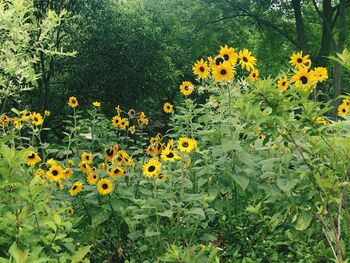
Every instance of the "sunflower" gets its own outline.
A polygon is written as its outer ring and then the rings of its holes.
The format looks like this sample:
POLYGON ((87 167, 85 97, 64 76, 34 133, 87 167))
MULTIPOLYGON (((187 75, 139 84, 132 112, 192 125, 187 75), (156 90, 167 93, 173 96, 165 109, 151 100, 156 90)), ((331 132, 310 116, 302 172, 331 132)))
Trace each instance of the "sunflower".
POLYGON ((81 161, 78 166, 82 172, 87 174, 87 173, 91 172, 91 167, 85 162, 81 161))
POLYGON ((72 207, 68 207, 66 211, 68 215, 68 216, 72 216, 74 213, 74 209, 72 207))
POLYGON ((83 152, 81 156, 81 161, 87 163, 87 164, 91 164, 93 160, 92 155, 92 153, 90 152, 83 152))
POLYGON ((248 49, 244 49, 239 52, 240 63, 243 70, 245 68, 250 72, 255 67, 256 63, 256 58, 252 56, 250 51, 248 49))
POLYGON ((228 81, 232 79, 235 73, 232 66, 229 62, 225 62, 214 68, 213 69, 213 76, 215 80, 215 81, 219 82, 220 81, 228 81))
POLYGON ((282 91, 286 91, 288 87, 289 83, 288 82, 288 77, 286 76, 281 77, 278 81, 277 84, 278 89, 282 91))
POLYGON ((98 101, 95 101, 91 104, 95 107, 100 107, 101 105, 102 104, 98 101))
POLYGON ((292 82, 294 82, 296 87, 301 88, 305 91, 310 90, 312 86, 316 84, 317 81, 316 80, 314 76, 313 72, 309 71, 308 68, 304 67, 305 68, 300 68, 298 72, 297 70, 292 78, 292 82))
POLYGON ((322 67, 316 67, 313 71, 314 75, 318 82, 322 82, 328 79, 328 72, 326 68, 322 67))
POLYGON ((254 82, 256 82, 258 80, 259 76, 259 70, 257 69, 252 69, 252 70, 249 76, 248 77, 254 82))
POLYGON ((31 165, 30 166, 34 165, 39 162, 41 161, 41 160, 40 156, 35 152, 33 151, 27 156, 26 161, 27 165, 31 165))
POLYGON ((161 181, 165 182, 167 178, 167 176, 163 174, 159 174, 156 179, 161 181))
POLYGON ((311 65, 311 61, 308 55, 303 56, 302 51, 298 52, 300 53, 293 53, 291 57, 290 57, 291 59, 289 63, 293 66, 294 66, 298 69, 306 67, 307 68, 309 68, 311 65))
POLYGON ((119 128, 124 130, 129 126, 129 122, 127 118, 121 118, 119 124, 119 128))
POLYGON ((23 110, 21 114, 21 120, 26 121, 28 121, 31 117, 31 112, 27 110, 23 110))
POLYGON ((142 171, 144 176, 149 177, 147 178, 153 177, 157 177, 159 174, 162 166, 161 162, 159 162, 158 158, 155 158, 151 159, 143 165, 142 171))
POLYGON ((135 117, 136 113, 134 109, 129 109, 128 114, 127 112, 128 115, 131 119, 135 117))
POLYGON ((47 110, 45 110, 44 113, 45 116, 49 117, 51 114, 51 112, 47 110))
POLYGON ((69 179, 73 174, 73 170, 70 168, 65 168, 63 172, 63 178, 65 179, 69 179))
POLYGON ((78 181, 76 181, 71 187, 69 191, 69 192, 71 196, 75 196, 82 190, 83 186, 82 182, 78 181))
POLYGON ((342 117, 346 117, 344 116, 348 115, 350 109, 349 106, 344 103, 343 102, 340 106, 339 104, 338 111, 338 115, 342 117))
POLYGON ((173 162, 177 160, 180 160, 181 158, 176 152, 175 150, 166 148, 167 149, 164 149, 161 153, 161 159, 165 161, 173 162))
POLYGON ((78 105, 78 101, 76 97, 72 96, 71 96, 68 101, 68 105, 73 108, 77 107, 78 105))
POLYGON ((105 159, 108 160, 112 160, 114 156, 115 152, 113 148, 114 147, 110 147, 106 149, 105 152, 105 159))
POLYGON ((205 62, 202 58, 201 60, 197 60, 193 67, 192 68, 193 73, 198 76, 199 79, 205 79, 208 75, 210 71, 209 67, 208 66, 207 62, 205 62))
POLYGON ((330 124, 330 121, 323 117, 320 116, 315 119, 315 120, 318 124, 322 125, 327 126, 330 124))
POLYGON ((194 139, 183 137, 185 138, 180 138, 178 141, 178 149, 183 152, 187 152, 188 153, 195 149, 196 145, 196 141, 194 139))
POLYGON ((134 124, 133 126, 129 127, 129 130, 130 134, 134 135, 136 132, 136 128, 134 124))
POLYGON ((101 195, 105 195, 111 193, 113 189, 113 184, 109 179, 103 178, 105 179, 102 179, 98 182, 97 187, 98 191, 101 195))
POLYGON ((226 45, 223 48, 221 45, 219 53, 225 60, 226 61, 230 63, 231 65, 235 65, 237 63, 238 55, 239 54, 235 53, 235 49, 226 45))
POLYGON ((119 127, 121 121, 121 117, 119 115, 115 115, 112 119, 112 125, 116 127, 119 127))
POLYGON ((180 91, 183 95, 188 96, 191 94, 192 94, 194 88, 192 83, 189 81, 183 81, 179 88, 180 88, 180 91))
POLYGON ((108 173, 112 178, 116 178, 121 177, 123 176, 125 171, 124 170, 124 169, 119 166, 114 166, 116 167, 110 168, 108 173))
POLYGON ((163 105, 163 109, 165 113, 171 113, 173 110, 173 105, 171 103, 167 102, 163 105))
POLYGON ((59 181, 63 178, 64 174, 63 168, 59 165, 55 164, 54 163, 46 173, 45 176, 51 181, 59 181))
POLYGON ((264 140, 266 137, 267 136, 263 133, 260 133, 258 137, 259 140, 264 140))
POLYGON ((34 173, 34 178, 42 178, 43 177, 45 172, 42 168, 38 168, 34 173))
POLYGON ((93 173, 89 173, 87 176, 87 180, 89 185, 93 185, 96 184, 97 180, 98 182, 99 176, 100 175, 93 173))
POLYGON ((212 61, 211 59, 210 65, 211 63, 211 68, 213 69, 219 66, 226 61, 225 60, 222 56, 221 56, 220 55, 216 56, 212 61))
POLYGON ((31 115, 32 124, 36 126, 42 125, 43 123, 43 119, 41 114, 39 113, 33 112, 31 115))

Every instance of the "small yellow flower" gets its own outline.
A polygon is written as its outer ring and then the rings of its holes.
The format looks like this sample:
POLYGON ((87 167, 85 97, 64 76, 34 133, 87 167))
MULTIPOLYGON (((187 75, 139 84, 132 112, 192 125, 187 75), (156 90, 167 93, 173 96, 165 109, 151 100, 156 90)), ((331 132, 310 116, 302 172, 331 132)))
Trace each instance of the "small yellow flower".
POLYGON ((194 89, 193 84, 189 81, 183 81, 179 88, 182 94, 186 96, 188 96, 192 93, 194 89))
POLYGON ((43 124, 43 119, 41 114, 39 113, 33 112, 31 115, 32 123, 33 125, 38 126, 43 124))
POLYGON ((48 118, 51 114, 51 112, 47 110, 45 110, 44 112, 44 116, 45 114, 48 118))
POLYGON ((197 143, 194 139, 183 137, 185 138, 180 138, 178 142, 178 149, 183 152, 187 152, 188 153, 196 149, 197 145, 197 143))
POLYGON ((75 196, 82 190, 83 186, 82 182, 78 181, 76 181, 72 186, 70 190, 69 191, 69 192, 71 196, 75 196))
POLYGON ((26 159, 26 163, 31 166, 32 166, 41 161, 41 159, 39 155, 35 152, 34 151, 30 153, 26 159))
POLYGON ((166 102, 163 107, 164 112, 167 113, 171 113, 173 110, 173 105, 171 103, 167 102, 166 102))
POLYGON ((130 127, 129 130, 130 134, 134 135, 136 132, 136 128, 134 125, 130 127))
POLYGON ((98 101, 96 101, 91 104, 95 107, 100 107, 101 105, 102 104, 98 101))
POLYGON ((111 191, 112 193, 113 187, 113 183, 109 179, 103 178, 105 179, 101 179, 98 183, 97 186, 98 192, 102 195, 106 195, 110 193, 111 191))
POLYGON ((280 78, 277 83, 278 89, 282 91, 286 91, 289 85, 288 81, 288 77, 286 76, 284 76, 280 78))
POLYGON ((338 110, 338 115, 342 117, 346 117, 344 116, 348 115, 349 111, 350 110, 348 105, 345 103, 341 103, 343 104, 339 105, 338 110))
POLYGON ((78 105, 78 101, 76 97, 72 96, 71 96, 68 101, 68 105, 73 108, 77 107, 78 105))

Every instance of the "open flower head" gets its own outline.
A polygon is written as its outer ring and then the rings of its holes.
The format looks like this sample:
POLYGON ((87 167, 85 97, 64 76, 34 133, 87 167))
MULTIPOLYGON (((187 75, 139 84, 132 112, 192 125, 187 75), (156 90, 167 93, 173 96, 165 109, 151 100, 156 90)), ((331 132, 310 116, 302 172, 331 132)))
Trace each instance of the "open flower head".
POLYGON ((106 195, 112 192, 113 188, 113 184, 112 181, 106 178, 102 178, 97 184, 97 188, 98 192, 102 195, 106 195))
POLYGON ((142 169, 143 175, 149 178, 153 177, 155 178, 159 175, 162 165, 158 158, 153 158, 144 164, 142 169))
POLYGON ((173 110, 173 105, 171 103, 167 102, 163 105, 163 109, 165 113, 171 113, 173 110))
POLYGON ((248 50, 248 49, 244 49, 239 52, 239 54, 240 62, 239 62, 243 70, 245 67, 249 72, 254 69, 254 68, 256 64, 256 59, 255 57, 251 55, 251 51, 248 50))
POLYGON ((27 157, 26 159, 26 163, 31 166, 32 166, 41 161, 41 159, 37 152, 32 151, 27 157))
POLYGON ((68 105, 73 108, 77 107, 78 105, 78 101, 76 97, 72 96, 71 96, 68 101, 68 105))
POLYGON ((194 89, 194 88, 193 84, 189 81, 183 81, 179 88, 181 93, 186 96, 187 96, 191 95, 194 89))
POLYGON ((210 69, 207 63, 207 62, 202 59, 199 60, 198 59, 192 68, 193 73, 200 79, 206 79, 210 72, 210 69))
POLYGON ((69 191, 69 192, 71 196, 75 196, 80 192, 81 192, 83 187, 83 183, 79 181, 76 181, 71 187, 69 191))

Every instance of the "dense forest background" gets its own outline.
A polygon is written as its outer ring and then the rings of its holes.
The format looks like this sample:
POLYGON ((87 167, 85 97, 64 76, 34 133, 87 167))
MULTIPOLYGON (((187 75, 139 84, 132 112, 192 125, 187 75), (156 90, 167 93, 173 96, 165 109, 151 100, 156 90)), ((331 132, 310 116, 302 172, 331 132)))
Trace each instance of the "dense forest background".
POLYGON ((144 111, 162 122, 162 102, 176 100, 179 83, 184 79, 189 80, 194 79, 191 66, 198 58, 206 58, 218 50, 221 45, 250 49, 258 59, 258 67, 262 75, 274 76, 286 68, 290 53, 302 50, 310 55, 314 64, 328 67, 332 80, 325 86, 320 87, 326 98, 334 98, 342 92, 347 92, 348 87, 342 84, 348 83, 349 75, 341 72, 341 68, 326 57, 343 50, 350 42, 349 34, 350 28, 346 20, 350 11, 350 1, 312 0, 265 0, 261 1, 203 0, 35 0, 35 5, 38 22, 50 8, 58 13, 64 12, 59 25, 52 36, 53 48, 59 52, 68 52, 69 56, 48 56, 42 52, 35 69, 41 76, 37 86, 31 94, 27 93, 19 108, 29 108, 36 111, 51 110, 52 116, 47 123, 60 136, 60 123, 66 114, 64 106, 69 96, 77 96, 83 110, 89 107, 94 100, 103 101, 102 108, 107 116, 111 116, 116 105, 126 109, 131 108, 144 111))

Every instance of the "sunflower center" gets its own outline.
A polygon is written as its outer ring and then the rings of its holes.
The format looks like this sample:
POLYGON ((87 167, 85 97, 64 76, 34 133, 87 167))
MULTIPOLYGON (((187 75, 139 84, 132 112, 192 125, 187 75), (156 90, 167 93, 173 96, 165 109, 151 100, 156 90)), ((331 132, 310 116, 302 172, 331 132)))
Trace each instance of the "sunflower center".
POLYGON ((344 113, 347 111, 343 108, 342 111, 344 113))
POLYGON ((224 62, 223 58, 220 57, 215 60, 215 64, 218 65, 222 64, 224 62))
POLYGON ((76 190, 77 188, 77 186, 75 184, 72 188, 72 190, 76 190))
POLYGON ((286 84, 286 82, 282 82, 282 86, 285 86, 286 84))
POLYGON ((73 99, 72 102, 74 104, 77 102, 73 99))
POLYGON ((302 76, 300 79, 302 83, 302 84, 306 84, 308 82, 308 78, 306 76, 302 76))
POLYGON ((253 75, 254 79, 256 76, 256 74, 254 72, 253 75))
POLYGON ((118 174, 119 173, 119 169, 117 168, 114 170, 114 174, 118 174))
POLYGON ((200 67, 199 70, 202 72, 204 72, 204 67, 200 67))
POLYGON ((150 172, 154 172, 156 169, 157 168, 153 165, 149 167, 148 170, 150 172))
POLYGON ((174 153, 172 152, 169 153, 165 156, 168 158, 173 158, 174 157, 174 153))
POLYGON ((302 58, 298 58, 297 61, 298 63, 302 63, 303 59, 302 61, 302 58))
POLYGON ((106 183, 105 182, 102 186, 102 187, 104 190, 108 189, 108 184, 106 183))
POLYGON ((98 177, 95 175, 93 175, 93 179, 96 179, 98 177))
POLYGON ((229 56, 230 55, 226 54, 223 56, 226 61, 230 60, 229 59, 229 56))
POLYGON ((52 172, 53 176, 57 176, 58 175, 58 171, 57 170, 53 170, 52 172))
POLYGON ((90 156, 87 156, 85 157, 87 161, 88 160, 90 159, 90 156))
POLYGON ((37 116, 36 118, 35 116, 34 121, 36 121, 37 123, 38 119, 37 116))
POLYGON ((184 87, 185 90, 189 90, 189 87, 187 86, 184 87))
POLYGON ((34 159, 35 158, 35 154, 33 153, 29 156, 27 157, 30 159, 34 159))
POLYGON ((182 145, 185 149, 186 148, 189 146, 189 143, 187 142, 183 142, 182 145))
POLYGON ((243 57, 242 59, 246 64, 248 62, 248 58, 247 57, 243 57))
POLYGON ((224 69, 223 68, 220 72, 221 75, 226 75, 227 73, 228 72, 224 69))

